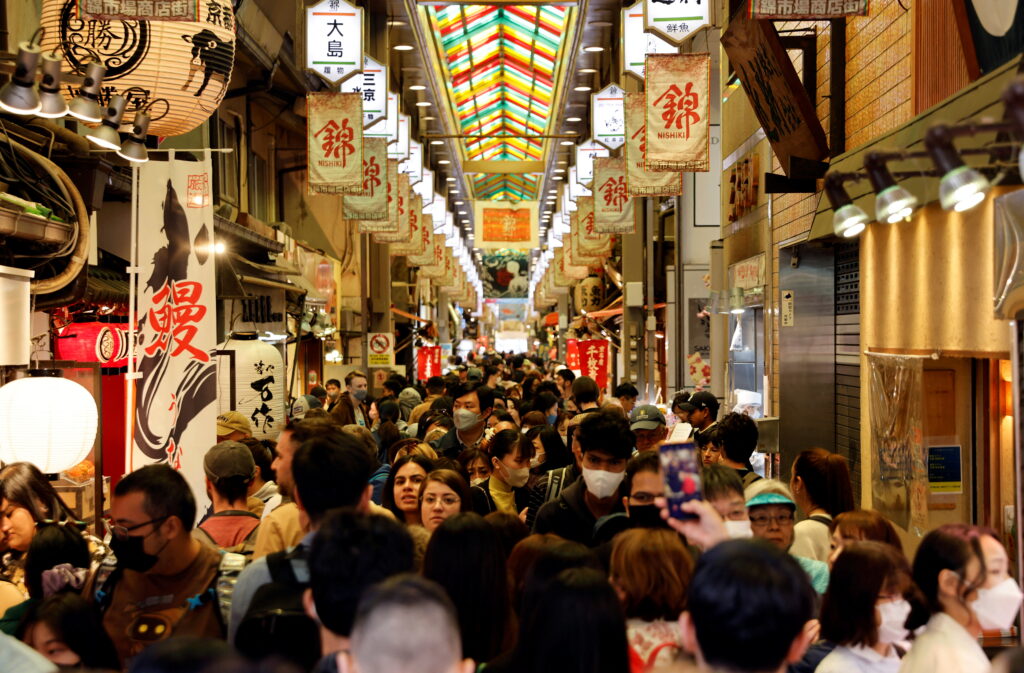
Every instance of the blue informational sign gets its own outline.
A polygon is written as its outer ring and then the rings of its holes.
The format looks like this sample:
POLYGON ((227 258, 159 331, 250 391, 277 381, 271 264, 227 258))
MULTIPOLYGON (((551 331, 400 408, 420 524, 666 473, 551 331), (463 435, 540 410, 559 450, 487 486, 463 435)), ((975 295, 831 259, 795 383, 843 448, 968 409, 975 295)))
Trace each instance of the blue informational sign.
POLYGON ((934 494, 958 494, 963 493, 961 453, 961 445, 948 445, 946 446, 928 446, 928 476, 930 492, 934 494))

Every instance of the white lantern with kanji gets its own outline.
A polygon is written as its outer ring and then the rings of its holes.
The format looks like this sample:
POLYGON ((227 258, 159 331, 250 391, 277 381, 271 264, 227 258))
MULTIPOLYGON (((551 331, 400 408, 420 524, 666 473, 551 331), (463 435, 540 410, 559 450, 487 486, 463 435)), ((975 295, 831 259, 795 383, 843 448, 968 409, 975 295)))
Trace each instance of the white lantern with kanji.
MULTIPOLYGON (((98 62, 106 68, 100 99, 104 106, 115 93, 124 96, 128 103, 122 122, 122 130, 128 130, 138 111, 149 106, 151 118, 148 134, 162 136, 181 135, 197 127, 217 110, 228 88, 235 54, 235 18, 230 0, 207 0, 158 3, 120 0, 42 0, 41 25, 45 32, 41 44, 44 52, 55 51, 61 55, 63 73, 83 77, 90 62, 98 62)), ((69 99, 75 96, 76 88, 65 81, 64 92, 69 99)))
POLYGON ((258 439, 275 439, 286 424, 284 382, 286 374, 282 356, 279 350, 270 344, 260 340, 255 332, 233 332, 226 341, 218 345, 218 413, 234 410, 241 412, 250 422, 252 429, 252 436, 258 439))
POLYGON ((48 369, 44 370, 29 370, 26 377, 13 380, 0 388, 0 460, 5 464, 22 461, 34 464, 45 474, 55 474, 75 466, 88 456, 93 447, 97 431, 98 417, 96 401, 87 389, 73 381, 63 378, 60 370, 48 369))

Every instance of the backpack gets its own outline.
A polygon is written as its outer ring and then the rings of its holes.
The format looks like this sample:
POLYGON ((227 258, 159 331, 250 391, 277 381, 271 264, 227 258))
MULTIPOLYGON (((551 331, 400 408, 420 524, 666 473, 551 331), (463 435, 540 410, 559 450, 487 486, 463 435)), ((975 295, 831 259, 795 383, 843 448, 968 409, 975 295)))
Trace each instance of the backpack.
POLYGON ((561 468, 548 472, 548 479, 547 486, 544 498, 545 503, 558 498, 565 486, 567 473, 571 466, 566 466, 561 468))
POLYGON ((290 550, 273 553, 265 556, 271 580, 256 590, 247 609, 240 622, 235 637, 235 646, 240 653, 253 660, 260 660, 271 655, 276 655, 298 664, 304 670, 311 670, 320 657, 321 645, 318 625, 306 614, 303 603, 303 594, 309 582, 300 582, 293 566, 294 561, 305 561, 307 551, 302 544, 290 550))
MULTIPOLYGON (((251 560, 255 548, 257 536, 260 529, 259 524, 248 534, 246 538, 239 543, 229 547, 222 547, 217 544, 209 533, 200 525, 193 528, 193 537, 210 546, 223 552, 241 554, 245 556, 247 560, 251 560)), ((247 512, 232 511, 212 514, 211 516, 244 516, 259 519, 257 515, 247 512)))

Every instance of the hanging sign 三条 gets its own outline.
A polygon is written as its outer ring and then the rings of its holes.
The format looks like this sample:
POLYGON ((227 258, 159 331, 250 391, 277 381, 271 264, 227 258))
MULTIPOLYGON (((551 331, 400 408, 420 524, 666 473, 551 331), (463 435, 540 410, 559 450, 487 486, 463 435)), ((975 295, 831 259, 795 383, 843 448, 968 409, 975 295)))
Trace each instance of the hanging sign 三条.
POLYGON ((362 73, 357 77, 351 77, 341 84, 340 91, 344 93, 357 93, 361 95, 363 100, 363 125, 364 129, 368 128, 384 119, 386 115, 388 68, 370 57, 364 55, 362 73))

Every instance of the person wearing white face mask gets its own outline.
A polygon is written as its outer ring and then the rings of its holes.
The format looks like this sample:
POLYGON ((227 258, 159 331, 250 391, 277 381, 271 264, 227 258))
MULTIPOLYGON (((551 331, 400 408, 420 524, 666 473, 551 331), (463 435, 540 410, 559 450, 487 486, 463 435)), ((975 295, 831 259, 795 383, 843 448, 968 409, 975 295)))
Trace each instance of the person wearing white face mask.
POLYGON ((497 433, 490 439, 489 449, 492 472, 487 480, 472 488, 473 510, 482 515, 497 511, 512 513, 524 518, 529 502, 530 462, 534 455, 533 443, 524 439, 520 432, 508 428, 497 433))
POLYGON ((460 384, 452 391, 451 395, 454 401, 452 411, 454 428, 439 440, 432 444, 439 456, 454 459, 464 450, 479 447, 484 442, 488 419, 492 412, 494 391, 477 381, 460 384))
POLYGON ((589 413, 575 429, 573 441, 579 447, 582 478, 565 488, 557 498, 543 505, 537 515, 534 527, 535 533, 554 533, 566 539, 589 545, 594 544, 593 527, 599 518, 624 510, 620 489, 635 440, 627 420, 618 414, 603 411, 589 413))
MULTIPOLYGON (((815 669, 816 673, 897 673, 900 666, 900 655, 905 652, 908 633, 904 625, 912 607, 903 597, 911 588, 910 568, 905 558, 891 546, 882 543, 866 541, 849 544, 834 564, 828 589, 823 598, 820 616, 821 638, 834 647, 815 669)), ((812 657, 826 648, 814 647, 804 657, 812 657)))
MULTIPOLYGON (((924 632, 916 638, 912 648, 901 664, 900 673, 989 673, 990 662, 977 641, 983 629, 972 605, 980 598, 979 589, 985 585, 986 571, 977 528, 963 524, 946 524, 927 534, 918 548, 913 565, 913 578, 925 602, 923 606, 915 605, 906 625, 912 631, 925 624, 924 632)), ((845 547, 836 564, 847 554, 845 547)))
POLYGON ((986 573, 985 583, 978 591, 978 597, 971 605, 982 629, 1005 631, 1012 626, 1019 612, 1024 595, 1017 583, 1009 574, 1009 558, 1005 548, 999 540, 995 532, 989 529, 981 528, 980 545, 983 554, 986 573))

